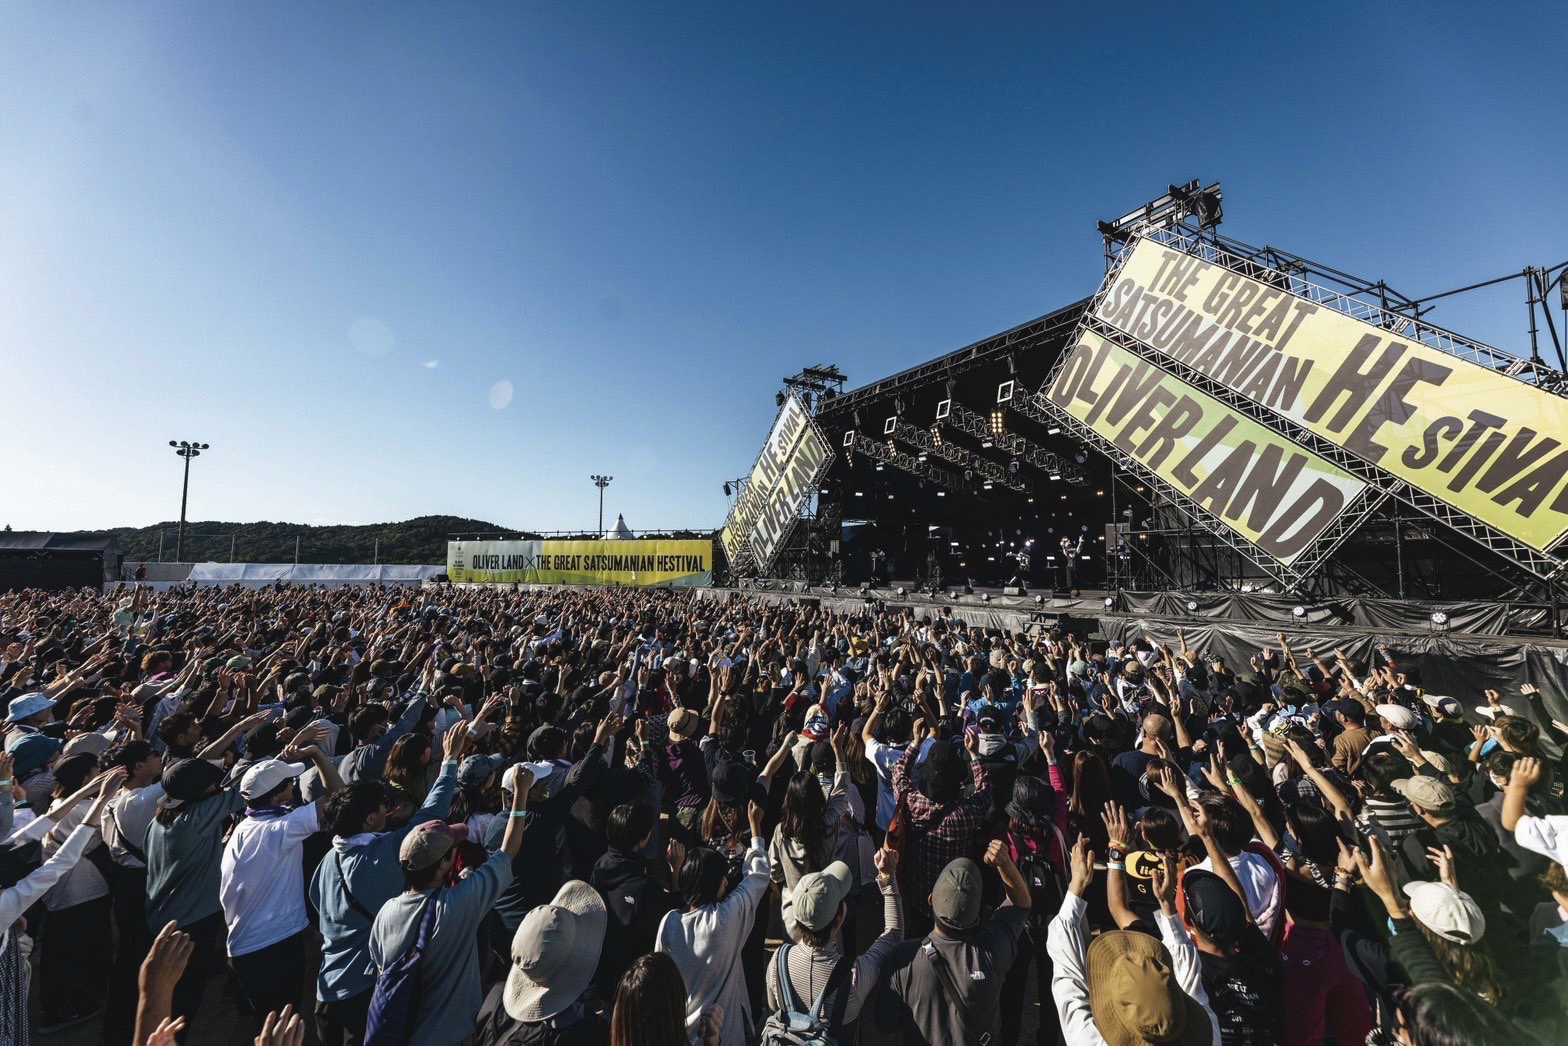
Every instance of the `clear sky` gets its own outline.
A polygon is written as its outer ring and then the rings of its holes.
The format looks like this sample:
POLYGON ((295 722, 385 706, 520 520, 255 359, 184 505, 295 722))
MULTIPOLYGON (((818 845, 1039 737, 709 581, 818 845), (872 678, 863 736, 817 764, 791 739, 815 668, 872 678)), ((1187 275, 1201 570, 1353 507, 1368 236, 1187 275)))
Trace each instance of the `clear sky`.
MULTIPOLYGON (((805 365, 836 363, 860 385, 1088 295, 1102 272, 1095 219, 1117 216, 1188 177, 1224 182, 1228 234, 1283 247, 1419 296, 1568 256, 1568 7, 1518 4, 1101 4, 517 2, 4 4, 0 20, 0 523, 43 530, 145 524, 177 516, 181 476, 170 438, 212 443, 193 468, 191 519, 377 522, 443 512, 539 530, 592 526, 598 506, 590 472, 614 474, 605 507, 635 528, 717 526, 727 509, 720 482, 746 472, 772 418, 779 379, 805 365)), ((1527 342, 1518 284, 1444 304, 1431 320, 1520 353, 1527 342)))

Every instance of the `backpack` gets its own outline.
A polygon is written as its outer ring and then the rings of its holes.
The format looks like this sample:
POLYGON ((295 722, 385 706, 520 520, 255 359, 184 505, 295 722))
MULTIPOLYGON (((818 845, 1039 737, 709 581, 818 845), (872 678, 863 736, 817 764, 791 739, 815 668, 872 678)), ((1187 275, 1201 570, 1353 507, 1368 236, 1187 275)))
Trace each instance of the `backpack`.
POLYGON ((435 912, 433 893, 427 900, 415 944, 406 954, 380 971, 372 992, 363 1041, 364 1046, 405 1046, 411 1039, 413 1018, 420 994, 420 969, 424 951, 428 943, 435 912))
POLYGON ((848 999, 847 983, 851 962, 841 956, 834 966, 823 989, 807 1013, 795 1009, 796 995, 789 981, 787 954, 792 945, 783 943, 775 954, 780 993, 784 1006, 783 1012, 768 1017, 762 1028, 760 1046, 837 1046, 839 1040, 833 1036, 839 1032, 848 999), (832 1015, 824 1021, 821 1011, 825 998, 836 991, 832 1015))
MULTIPOLYGON (((1048 848, 1042 848, 1038 852, 1022 855, 1016 865, 1029 889, 1032 901, 1027 923, 1033 928, 1044 930, 1059 911, 1067 891, 1067 881, 1049 858, 1048 848)), ((1051 823, 1052 833, 1064 855, 1071 854, 1059 829, 1051 823)))

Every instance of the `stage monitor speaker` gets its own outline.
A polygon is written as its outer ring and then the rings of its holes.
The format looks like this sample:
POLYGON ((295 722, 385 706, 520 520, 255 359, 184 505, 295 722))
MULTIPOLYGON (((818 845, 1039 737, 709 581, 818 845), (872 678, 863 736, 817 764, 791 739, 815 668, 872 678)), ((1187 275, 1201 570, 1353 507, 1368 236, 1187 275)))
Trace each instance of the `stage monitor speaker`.
POLYGON ((1008 585, 1003 588, 1003 595, 1008 596, 1027 596, 1028 592, 1024 587, 1020 586, 1008 585))

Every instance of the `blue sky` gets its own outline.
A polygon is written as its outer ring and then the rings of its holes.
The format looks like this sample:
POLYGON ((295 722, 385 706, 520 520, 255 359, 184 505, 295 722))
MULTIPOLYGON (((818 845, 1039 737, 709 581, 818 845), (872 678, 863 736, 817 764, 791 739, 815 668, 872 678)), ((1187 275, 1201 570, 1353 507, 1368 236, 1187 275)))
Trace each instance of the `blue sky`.
MULTIPOLYGON (((577 3, 6 4, 0 11, 0 444, 6 465, 0 522, 39 530, 146 524, 177 515, 180 476, 169 438, 211 442, 193 469, 192 519, 376 522, 442 512, 537 529, 591 526, 598 506, 590 472, 614 474, 605 506, 635 527, 715 526, 726 513, 721 481, 746 472, 772 418, 779 378, 809 364, 836 363, 860 385, 1090 294, 1101 272, 1095 219, 1115 216, 1191 176, 1224 182, 1227 233, 1376 277, 1415 297, 1568 256, 1566 9, 1555 5, 1081 5, 577 3)), ((1517 353, 1526 347, 1522 291, 1514 285, 1443 304, 1432 320, 1517 353)))

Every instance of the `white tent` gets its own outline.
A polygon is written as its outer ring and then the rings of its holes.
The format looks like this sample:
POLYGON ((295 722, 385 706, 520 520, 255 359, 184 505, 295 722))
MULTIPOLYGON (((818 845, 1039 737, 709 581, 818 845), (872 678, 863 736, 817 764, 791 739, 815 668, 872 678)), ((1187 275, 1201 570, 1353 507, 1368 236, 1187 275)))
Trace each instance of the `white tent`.
POLYGON ((605 532, 602 536, 602 540, 634 540, 634 534, 627 526, 622 515, 618 514, 616 524, 605 532))
POLYGON ((374 565, 324 564, 239 563, 214 563, 195 563, 191 569, 188 581, 205 586, 222 586, 239 585, 252 588, 266 587, 278 583, 316 585, 335 587, 350 585, 416 585, 446 573, 443 566, 382 564, 374 565))

